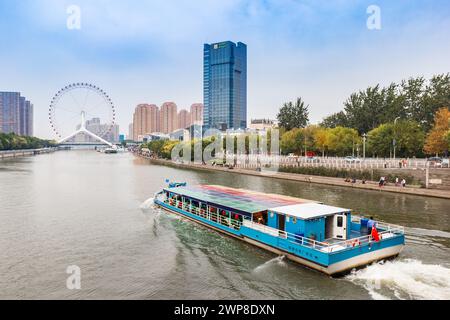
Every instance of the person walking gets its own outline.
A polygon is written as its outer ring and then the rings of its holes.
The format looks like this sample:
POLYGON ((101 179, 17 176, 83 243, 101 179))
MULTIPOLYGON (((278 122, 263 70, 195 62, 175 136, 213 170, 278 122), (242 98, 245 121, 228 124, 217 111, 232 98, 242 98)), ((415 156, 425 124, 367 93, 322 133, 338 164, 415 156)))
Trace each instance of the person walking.
POLYGON ((399 179, 397 176, 395 179, 395 186, 399 186, 399 179))
POLYGON ((402 187, 406 187, 406 181, 404 178, 401 183, 402 187))

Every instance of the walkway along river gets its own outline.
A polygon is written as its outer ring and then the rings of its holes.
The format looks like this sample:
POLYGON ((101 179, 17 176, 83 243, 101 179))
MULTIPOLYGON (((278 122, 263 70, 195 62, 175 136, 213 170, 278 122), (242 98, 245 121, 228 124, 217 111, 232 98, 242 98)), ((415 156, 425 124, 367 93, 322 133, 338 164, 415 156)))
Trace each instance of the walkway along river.
POLYGON ((288 180, 302 182, 315 183, 329 185, 344 187, 349 187, 370 190, 408 194, 422 196, 435 197, 447 199, 450 199, 450 190, 423 189, 416 186, 412 187, 402 187, 393 185, 380 187, 376 183, 368 181, 366 184, 362 184, 360 180, 356 183, 345 182, 343 178, 339 178, 298 174, 279 172, 273 172, 265 171, 259 172, 255 170, 247 169, 234 168, 233 171, 226 167, 188 163, 176 163, 172 161, 163 159, 157 159, 140 155, 136 155, 145 158, 155 164, 165 165, 198 170, 215 171, 219 171, 254 176, 267 177, 277 179, 288 180))
POLYGON ((148 160, 126 153, 110 155, 89 151, 63 151, 37 156, 0 160, 0 298, 52 298, 75 299, 97 298, 152 299, 337 299, 424 298, 439 299, 450 298, 450 200, 393 193, 382 193, 360 189, 282 180, 217 171, 202 171, 151 164, 148 160), (155 209, 141 210, 140 205, 165 185, 165 179, 186 181, 191 184, 219 184, 318 200, 333 205, 347 207, 384 221, 406 226, 407 244, 399 259, 369 266, 343 278, 333 279, 241 242, 155 209), (81 270, 81 290, 67 290, 67 266, 78 265, 81 270))

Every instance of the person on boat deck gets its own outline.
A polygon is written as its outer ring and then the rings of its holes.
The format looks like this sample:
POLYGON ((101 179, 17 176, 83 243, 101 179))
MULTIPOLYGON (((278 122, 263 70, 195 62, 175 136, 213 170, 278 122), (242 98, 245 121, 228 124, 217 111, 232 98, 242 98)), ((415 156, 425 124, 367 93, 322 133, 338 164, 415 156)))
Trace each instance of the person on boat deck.
POLYGON ((372 234, 372 229, 375 225, 376 227, 376 223, 373 219, 373 217, 370 217, 367 223, 367 234, 370 235, 372 234))

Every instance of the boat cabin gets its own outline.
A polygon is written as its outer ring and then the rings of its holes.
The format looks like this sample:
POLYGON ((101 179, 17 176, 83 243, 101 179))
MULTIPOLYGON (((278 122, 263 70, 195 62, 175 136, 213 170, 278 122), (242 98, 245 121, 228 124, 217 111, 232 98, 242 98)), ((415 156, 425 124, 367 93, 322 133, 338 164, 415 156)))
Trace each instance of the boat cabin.
POLYGON ((267 226, 273 228, 292 234, 299 237, 304 237, 321 242, 332 239, 341 240, 346 240, 350 237, 351 227, 351 213, 349 209, 340 208, 313 202, 309 203, 298 204, 273 208, 267 211, 267 226))

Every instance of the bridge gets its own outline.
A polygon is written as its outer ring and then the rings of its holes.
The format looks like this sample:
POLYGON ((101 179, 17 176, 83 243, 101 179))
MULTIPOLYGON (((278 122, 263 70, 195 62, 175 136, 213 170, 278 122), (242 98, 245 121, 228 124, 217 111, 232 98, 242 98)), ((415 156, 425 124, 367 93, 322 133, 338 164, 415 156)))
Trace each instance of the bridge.
POLYGON ((67 146, 101 146, 108 145, 109 147, 113 147, 115 146, 111 143, 100 137, 88 130, 86 128, 85 112, 83 110, 81 113, 81 122, 80 129, 79 129, 73 133, 66 137, 58 141, 58 145, 67 146), (69 140, 80 134, 84 134, 89 136, 93 138, 99 142, 97 143, 85 143, 69 142, 69 140))

